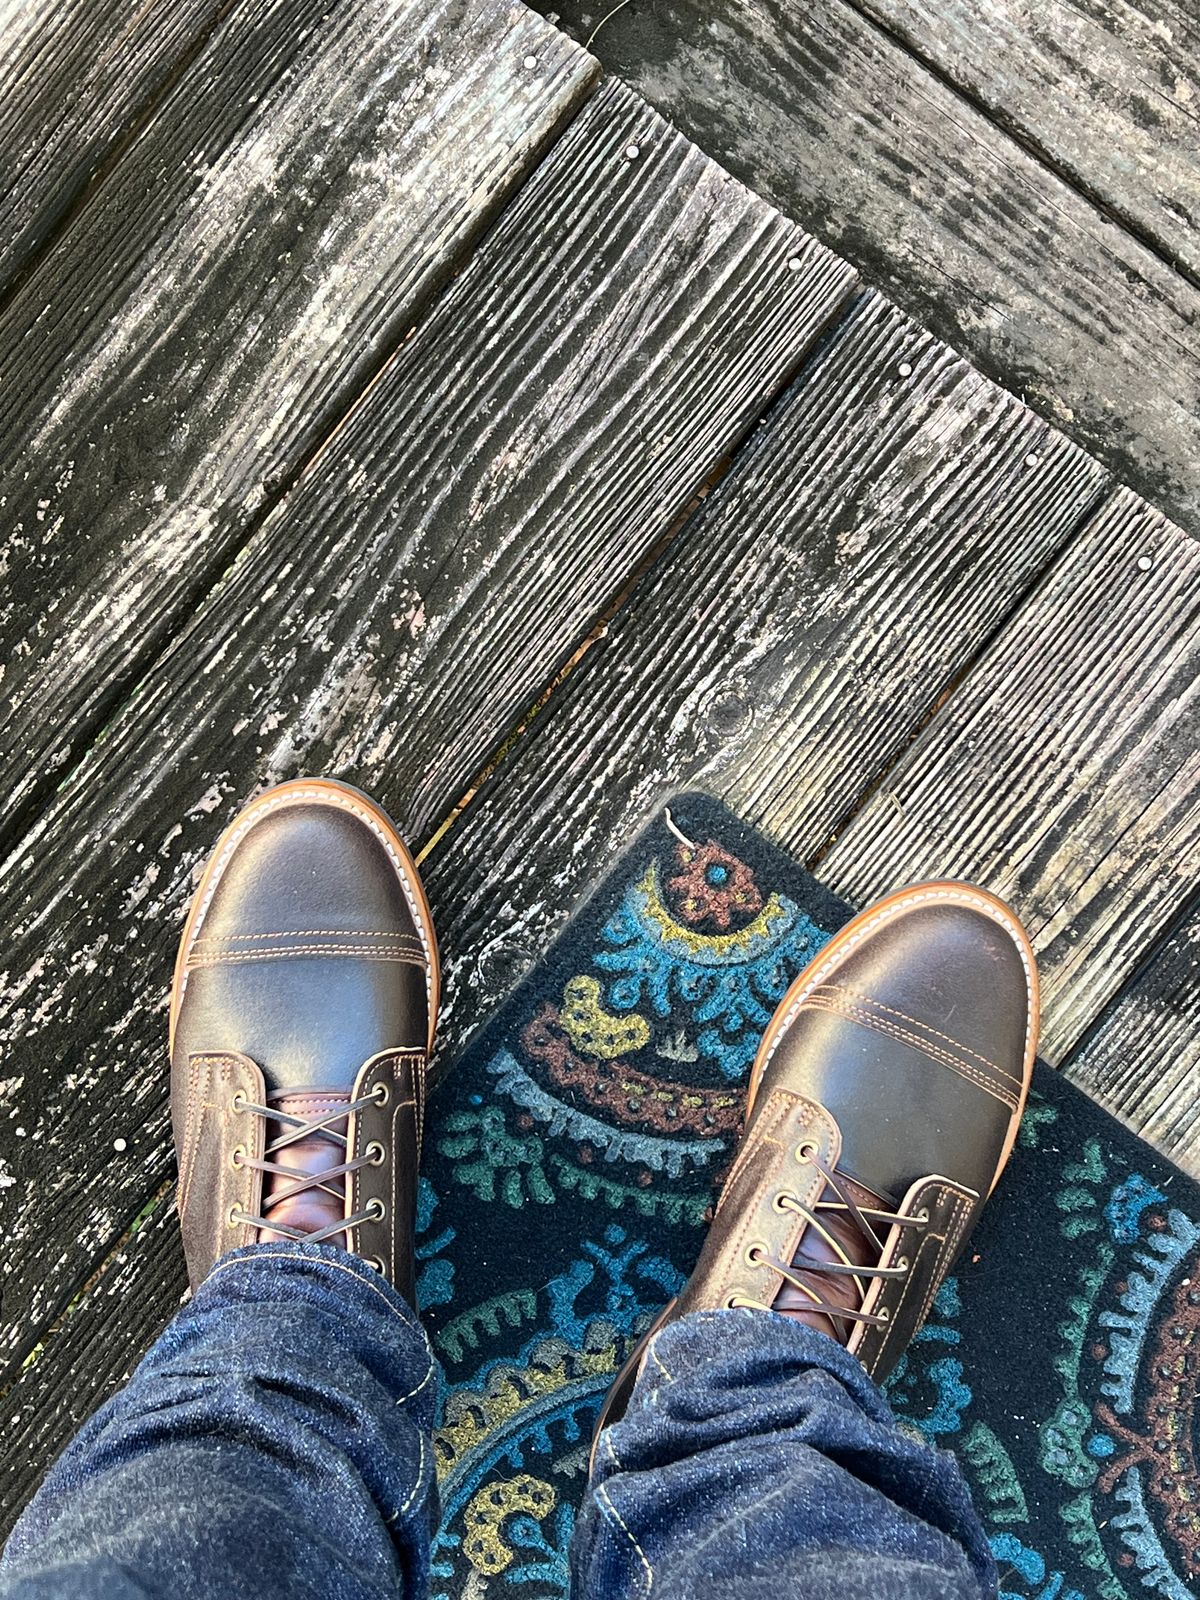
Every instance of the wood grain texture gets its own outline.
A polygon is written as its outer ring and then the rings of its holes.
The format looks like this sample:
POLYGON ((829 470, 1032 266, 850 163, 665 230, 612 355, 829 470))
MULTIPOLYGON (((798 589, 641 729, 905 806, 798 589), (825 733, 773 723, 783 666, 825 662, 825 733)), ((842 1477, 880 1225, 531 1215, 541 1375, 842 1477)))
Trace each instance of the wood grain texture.
POLYGON ((1103 493, 1103 472, 1051 429, 875 295, 867 295, 592 648, 425 865, 446 958, 446 1034, 460 1040, 504 994, 566 920, 588 885, 663 799, 686 785, 706 788, 802 858, 817 850, 845 812, 912 735, 942 692, 1103 493))
POLYGON ((941 876, 971 878, 1011 901, 1029 928, 1039 957, 1043 989, 1042 1053, 1053 1065, 1060 1062, 1187 898, 1200 875, 1200 545, 1125 488, 1116 492, 888 776, 822 862, 821 876, 838 892, 861 904, 903 883, 941 876))
MULTIPOLYGON (((705 0, 641 0, 615 11, 595 36, 594 51, 714 157, 859 267, 866 281, 886 291, 922 323, 1069 434, 1149 500, 1195 530, 1200 520, 1200 290, 1169 267, 845 0, 739 0, 714 8, 705 0)), ((569 30, 586 39, 609 7, 597 0, 551 0, 569 30)))
MULTIPOLYGON (((900 747, 945 682, 1102 490, 1102 473, 1036 419, 874 296, 867 296, 737 459, 732 470, 534 721, 496 776, 435 848, 425 868, 449 972, 442 1045, 451 1056, 663 793, 700 778, 801 851, 815 847, 878 765, 900 747)), ((21 1465, 13 1482, 10 1517, 84 1414, 101 1401, 176 1302, 182 1270, 170 1230, 123 1254, 10 1392, 21 1465)), ((157 1107, 128 1156, 146 1182, 168 1167, 165 1120, 157 1107)), ((155 987, 126 935, 113 962, 102 956, 109 988, 155 987)), ((158 911, 159 879, 146 902, 145 939, 166 945, 169 916, 158 911)), ((376 775, 396 805, 416 779, 385 765, 376 775)), ((150 1017, 121 1032, 138 1061, 150 1017)), ((125 825, 145 839, 147 824, 127 803, 125 825)), ((93 990, 74 983, 79 1010, 96 1007, 93 990)), ((217 814, 198 828, 210 838, 217 814)), ((157 820, 165 831, 173 801, 157 820)))
POLYGON ((1163 940, 1148 952, 1140 969, 1108 1005, 1076 1049, 1063 1062, 1063 1072, 1141 1136, 1158 1146, 1194 1177, 1200 1178, 1200 904, 1193 903, 1163 940))
POLYGON ((1194 7, 1164 0, 1145 8, 1125 0, 853 0, 857 7, 886 25, 900 39, 1089 194, 1196 279, 1200 276, 1200 22, 1194 7))
POLYGON ((5 1393, 5 1469, 0 1478, 0 1543, 5 1537, 44 1475, 90 1414, 119 1388, 180 1303, 187 1286, 177 1215, 171 1198, 164 1198, 112 1254, 95 1281, 32 1357, 5 1393))
POLYGON ((106 157, 115 149, 182 60, 218 22, 219 0, 144 0, 137 6, 118 0, 9 0, 0 9, 0 296, 65 219, 106 157))
POLYGON ((0 432, 5 470, 0 597, 0 713, 5 721, 0 783, 11 816, 30 815, 137 673, 167 641, 262 513, 359 391, 588 86, 594 64, 566 39, 512 0, 243 0, 184 74, 92 204, 41 264, 0 319, 0 432))
POLYGON ((800 360, 852 285, 852 272, 723 172, 620 85, 608 84, 582 112, 324 454, 254 537, 244 554, 29 835, 3 877, 7 940, 0 1029, 11 1076, 0 1146, 17 1182, 7 1191, 4 1352, 11 1358, 29 1345, 167 1167, 163 995, 193 871, 228 818, 260 785, 307 771, 342 775, 376 792, 414 841, 438 823, 702 482, 800 360))

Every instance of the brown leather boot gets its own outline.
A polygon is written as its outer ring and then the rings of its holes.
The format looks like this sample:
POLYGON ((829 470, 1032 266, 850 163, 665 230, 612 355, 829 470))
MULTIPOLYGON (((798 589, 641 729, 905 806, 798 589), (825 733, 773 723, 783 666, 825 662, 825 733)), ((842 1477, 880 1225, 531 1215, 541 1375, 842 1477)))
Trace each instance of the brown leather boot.
POLYGON ((250 803, 223 834, 196 890, 177 957, 170 1009, 173 1123, 179 1164, 179 1208, 190 1281, 195 1288, 220 1256, 238 1245, 283 1240, 336 1243, 362 1256, 415 1304, 413 1234, 426 1067, 432 1048, 438 1003, 439 969, 432 921, 414 862, 390 821, 368 798, 343 784, 323 779, 286 782, 250 803))
POLYGON ((964 884, 937 881, 899 892, 851 920, 792 984, 766 1030, 751 1074, 742 1140, 696 1269, 681 1294, 661 1315, 614 1384, 599 1422, 601 1427, 623 1415, 649 1339, 666 1322, 698 1309, 743 1308, 782 1312, 841 1340, 878 1382, 886 1378, 924 1319, 1010 1155, 1026 1098, 1036 1052, 1038 993, 1033 951, 1015 915, 994 896, 964 884))

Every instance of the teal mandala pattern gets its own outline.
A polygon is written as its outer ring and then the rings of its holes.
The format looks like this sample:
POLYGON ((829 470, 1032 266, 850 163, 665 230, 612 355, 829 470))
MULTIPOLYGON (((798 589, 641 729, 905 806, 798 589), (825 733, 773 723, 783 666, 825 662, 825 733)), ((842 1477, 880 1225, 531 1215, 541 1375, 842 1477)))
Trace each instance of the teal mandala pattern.
MULTIPOLYGON (((684 795, 638 839, 448 1076, 431 1103, 418 1226, 421 1304, 446 1376, 445 1417, 436 1441, 444 1520, 433 1551, 436 1600, 557 1600, 567 1594, 567 1554, 594 1424, 604 1394, 633 1343, 690 1271, 739 1133, 743 1084, 762 1032, 785 988, 850 912, 804 872, 705 796, 684 795)), ((1177 1600, 1200 1592, 1200 1424, 1200 1191, 1049 1072, 1040 1071, 1017 1152, 956 1277, 941 1290, 926 1326, 890 1380, 889 1397, 903 1425, 959 1455, 1001 1568, 1003 1594, 1025 1600, 1177 1600)))

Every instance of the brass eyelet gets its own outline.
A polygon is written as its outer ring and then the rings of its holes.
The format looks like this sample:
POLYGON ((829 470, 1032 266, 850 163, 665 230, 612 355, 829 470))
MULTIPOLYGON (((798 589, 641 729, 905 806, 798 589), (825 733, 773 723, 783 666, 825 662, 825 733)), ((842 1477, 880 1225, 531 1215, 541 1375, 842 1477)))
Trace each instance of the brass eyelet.
POLYGON ((239 1113, 243 1110, 246 1103, 246 1098, 243 1092, 239 1090, 234 1092, 230 1102, 231 1108, 235 1113, 239 1113))
POLYGON ((810 1162, 819 1153, 819 1145, 813 1140, 803 1140, 797 1148, 794 1154, 794 1159, 802 1163, 810 1162))
POLYGON ((364 1256, 363 1259, 365 1264, 381 1275, 385 1275, 386 1270, 385 1265, 381 1258, 374 1256, 364 1256))
POLYGON ((917 1220, 926 1225, 930 1220, 930 1214, 928 1208, 923 1208, 917 1215, 917 1220))
POLYGON ((380 1141, 371 1141, 365 1147, 364 1154, 369 1164, 373 1166, 382 1166, 386 1159, 386 1149, 380 1141))
POLYGON ((772 1209, 776 1212, 782 1214, 791 1212, 795 1209, 796 1197, 785 1190, 777 1193, 772 1199, 772 1209))
POLYGON ((230 1208, 227 1217, 227 1224, 230 1228, 241 1226, 242 1224, 240 1216, 241 1208, 239 1203, 235 1202, 230 1208))
POLYGON ((232 1150, 230 1154, 230 1165, 236 1169, 240 1169, 244 1163, 242 1159, 246 1154, 246 1147, 242 1144, 238 1144, 232 1150))
POLYGON ((881 1322, 885 1323, 889 1323, 891 1319, 891 1312, 889 1308, 884 1307, 879 1310, 878 1315, 881 1322))
POLYGON ((387 1211, 386 1204, 378 1198, 372 1198, 366 1202, 365 1210, 371 1219, 381 1223, 386 1217, 387 1211))
POLYGON ((376 1083, 371 1090, 371 1097, 379 1106, 384 1107, 389 1103, 390 1095, 390 1091, 388 1085, 382 1081, 376 1083))
POLYGON ((908 1256, 901 1256, 895 1264, 898 1271, 907 1271, 910 1265, 908 1256))
POLYGON ((766 1246, 759 1241, 755 1241, 748 1245, 743 1253, 743 1260, 752 1267, 756 1267, 760 1265, 763 1257, 768 1254, 766 1246))
POLYGON ((725 1309, 745 1309, 737 1302, 750 1298, 748 1292, 737 1288, 726 1297, 725 1305, 725 1309))

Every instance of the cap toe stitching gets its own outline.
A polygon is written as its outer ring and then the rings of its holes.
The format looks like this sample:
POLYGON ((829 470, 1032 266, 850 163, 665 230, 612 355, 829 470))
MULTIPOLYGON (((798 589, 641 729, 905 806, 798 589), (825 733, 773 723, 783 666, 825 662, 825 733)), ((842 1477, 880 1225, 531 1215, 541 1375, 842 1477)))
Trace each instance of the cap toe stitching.
POLYGON ((271 812, 285 805, 299 803, 331 804, 357 817, 366 825, 384 848, 399 881, 426 958, 426 979, 427 999, 431 1009, 433 997, 432 969, 433 957, 418 900, 403 862, 373 815, 349 796, 335 790, 296 788, 250 803, 245 814, 230 836, 213 866, 202 904, 197 914, 193 938, 197 937, 218 885, 233 852, 251 828, 271 812))
POLYGON ((1023 1080, 987 1057, 929 1023, 862 991, 843 984, 824 984, 816 986, 812 992, 814 996, 821 990, 828 990, 835 994, 845 994, 864 1004, 907 1022, 952 1046, 955 1050, 972 1057, 1002 1077, 1008 1079, 1018 1088, 1023 1086, 1023 1080))
POLYGON ((968 905, 986 915, 1009 933, 1013 940, 1025 973, 1028 999, 1024 1050, 1024 1056, 1028 1057, 1035 1020, 1033 1001, 1035 986, 1025 946, 1025 936, 1018 923, 993 902, 960 887, 950 890, 914 890, 881 907, 872 915, 816 969, 811 980, 786 1013, 764 1058, 761 1068, 765 1071, 800 1008, 814 987, 843 960, 845 955, 878 925, 903 911, 923 902, 949 902, 960 905, 968 905))
POLYGON ((801 1009, 825 1011, 883 1034, 916 1050, 933 1062, 955 1072, 1012 1110, 1016 1110, 1017 1100, 1005 1087, 990 1080, 985 1073, 968 1062, 964 1062, 895 1024, 853 1005, 839 1002, 830 998, 810 998, 803 1002, 801 1009))

